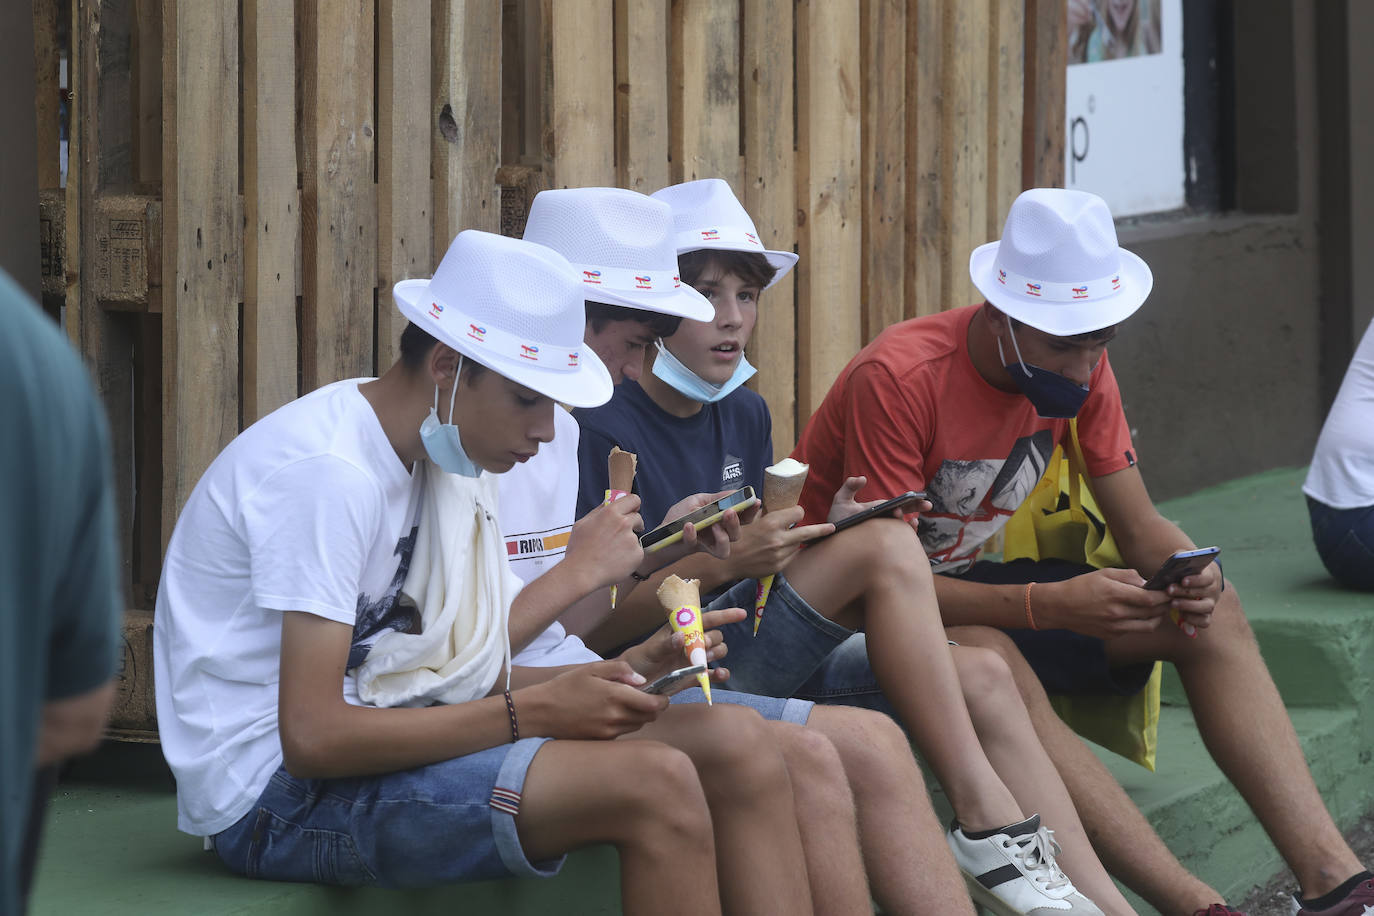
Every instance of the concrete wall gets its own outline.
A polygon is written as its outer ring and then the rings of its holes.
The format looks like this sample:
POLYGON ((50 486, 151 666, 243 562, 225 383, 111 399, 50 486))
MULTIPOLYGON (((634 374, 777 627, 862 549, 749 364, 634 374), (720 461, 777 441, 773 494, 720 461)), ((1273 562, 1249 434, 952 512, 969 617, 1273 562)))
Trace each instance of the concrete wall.
POLYGON ((1126 323, 1111 350, 1148 485, 1155 499, 1181 495, 1230 478, 1275 467, 1307 464, 1325 413, 1354 345, 1374 309, 1374 179, 1361 172, 1374 158, 1374 87, 1363 84, 1374 64, 1355 50, 1374 41, 1374 6, 1336 1, 1319 6, 1288 0, 1259 0, 1236 6, 1236 211, 1217 215, 1188 214, 1123 222, 1118 228, 1122 244, 1143 256, 1155 274, 1155 289, 1148 303, 1126 323))

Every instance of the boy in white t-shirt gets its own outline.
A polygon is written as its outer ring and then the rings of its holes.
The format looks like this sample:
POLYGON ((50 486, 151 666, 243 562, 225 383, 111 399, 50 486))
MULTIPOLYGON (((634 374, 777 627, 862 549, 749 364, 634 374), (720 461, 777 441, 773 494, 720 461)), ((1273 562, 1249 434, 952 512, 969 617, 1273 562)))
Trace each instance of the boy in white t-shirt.
MULTIPOLYGON (((432 607, 411 607, 396 597, 417 580, 408 562, 427 529, 471 532, 435 571, 453 593, 479 596, 457 619, 476 627, 494 610, 494 627, 452 630, 452 652, 399 673, 422 680, 446 671, 469 675, 468 650, 484 665, 508 653, 509 571, 501 555, 483 549, 496 537, 492 477, 533 456, 553 435, 554 400, 593 405, 610 397, 610 375, 583 343, 582 293, 566 259, 539 245, 468 231, 455 239, 433 280, 397 284, 401 310, 440 341, 413 350, 378 380, 338 382, 291 403, 246 430, 214 461, 190 496, 169 545, 158 600, 154 647, 159 724, 164 752, 177 779, 180 829, 208 838, 231 869, 256 878, 411 887, 509 875, 549 875, 570 849, 607 842, 619 849, 624 911, 701 913, 774 907, 805 913, 812 907, 788 770, 782 755, 763 742, 738 745, 736 733, 751 734, 758 717, 735 707, 666 708, 668 701, 635 688, 679 663, 682 650, 664 632, 641 652, 561 672, 517 667, 485 679, 468 696, 418 708, 374 708, 348 695, 346 672, 370 663, 369 650, 413 637, 432 607), (696 770, 701 759, 712 759, 736 785, 729 807, 713 805, 696 770), (762 834, 768 854, 754 857, 748 882, 723 864, 753 851, 762 834), (426 519, 423 510, 442 485, 458 511, 426 519), (695 761, 658 737, 694 747, 695 761)), ((564 565, 593 589, 626 576, 639 565, 637 498, 626 498, 603 515, 592 563, 570 555, 564 565)), ((544 576, 513 599, 517 615, 545 615, 561 595, 567 576, 544 576)), ((856 845, 852 824, 836 819, 834 834, 856 845)), ((743 614, 706 615, 708 627, 743 614)))

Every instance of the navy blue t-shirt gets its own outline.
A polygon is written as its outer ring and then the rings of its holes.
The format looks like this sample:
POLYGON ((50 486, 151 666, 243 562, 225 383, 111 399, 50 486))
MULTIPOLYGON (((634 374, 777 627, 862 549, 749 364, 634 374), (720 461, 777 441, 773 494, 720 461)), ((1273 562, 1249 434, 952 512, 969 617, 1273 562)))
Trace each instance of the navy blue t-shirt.
POLYGON ((763 397, 743 387, 687 418, 674 417, 656 405, 636 382, 626 380, 617 387, 611 401, 600 407, 574 410, 573 414, 582 429, 578 451, 580 479, 577 513, 579 518, 603 502, 609 476, 607 459, 613 445, 637 455, 635 490, 642 499, 641 513, 647 530, 660 525, 671 505, 694 493, 737 489, 749 484, 762 496, 763 469, 772 463, 771 417, 763 397))

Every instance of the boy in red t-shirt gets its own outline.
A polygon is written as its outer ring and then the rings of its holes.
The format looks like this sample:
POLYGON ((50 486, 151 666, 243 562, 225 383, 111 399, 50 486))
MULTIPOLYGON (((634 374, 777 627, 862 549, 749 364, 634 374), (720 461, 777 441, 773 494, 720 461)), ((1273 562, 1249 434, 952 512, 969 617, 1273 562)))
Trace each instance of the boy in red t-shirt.
MULTIPOLYGON (((1044 691, 1131 694, 1142 688, 1157 658, 1175 663, 1209 750, 1261 820, 1300 882, 1304 916, 1363 914, 1374 901, 1374 885, 1328 816, 1234 591, 1225 588, 1219 566, 1210 566, 1163 591, 1143 590, 1144 578, 1174 552, 1195 545, 1155 509, 1142 481, 1106 348, 1118 325, 1144 302, 1153 281, 1145 262, 1118 246, 1111 216, 1101 198, 1082 192, 1039 188, 1020 195, 1009 213, 1002 239, 974 250, 969 270, 986 303, 904 322, 886 330, 848 364, 808 425, 792 457, 812 465, 802 501, 807 522, 825 520, 832 491, 849 476, 866 476, 868 499, 925 489, 934 507, 913 523, 932 567, 942 618, 959 642, 998 648, 1012 664, 1038 730, 1072 792, 1100 854, 1128 885, 1163 912, 1188 912, 1220 896, 1180 866, 1098 760, 1051 711, 1044 691), (1129 569, 1099 569, 1058 561, 980 561, 980 549, 1027 497, 1075 417, 1093 493, 1129 569)), ((826 665, 846 671, 859 661, 838 651, 826 665)))

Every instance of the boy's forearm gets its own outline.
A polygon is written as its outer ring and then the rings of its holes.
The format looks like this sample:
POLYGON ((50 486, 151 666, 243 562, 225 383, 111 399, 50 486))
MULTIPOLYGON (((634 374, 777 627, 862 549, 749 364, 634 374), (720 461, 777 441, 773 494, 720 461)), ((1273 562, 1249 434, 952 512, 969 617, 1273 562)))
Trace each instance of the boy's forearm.
POLYGON ((510 610, 509 627, 512 653, 519 652, 571 607, 599 592, 605 592, 570 564, 560 563, 524 587, 513 602, 510 610))
POLYGON ((945 627, 982 625, 1003 628, 1025 627, 1024 598, 1024 586, 1010 585, 993 585, 962 580, 943 575, 934 575, 933 579, 941 617, 945 627))

